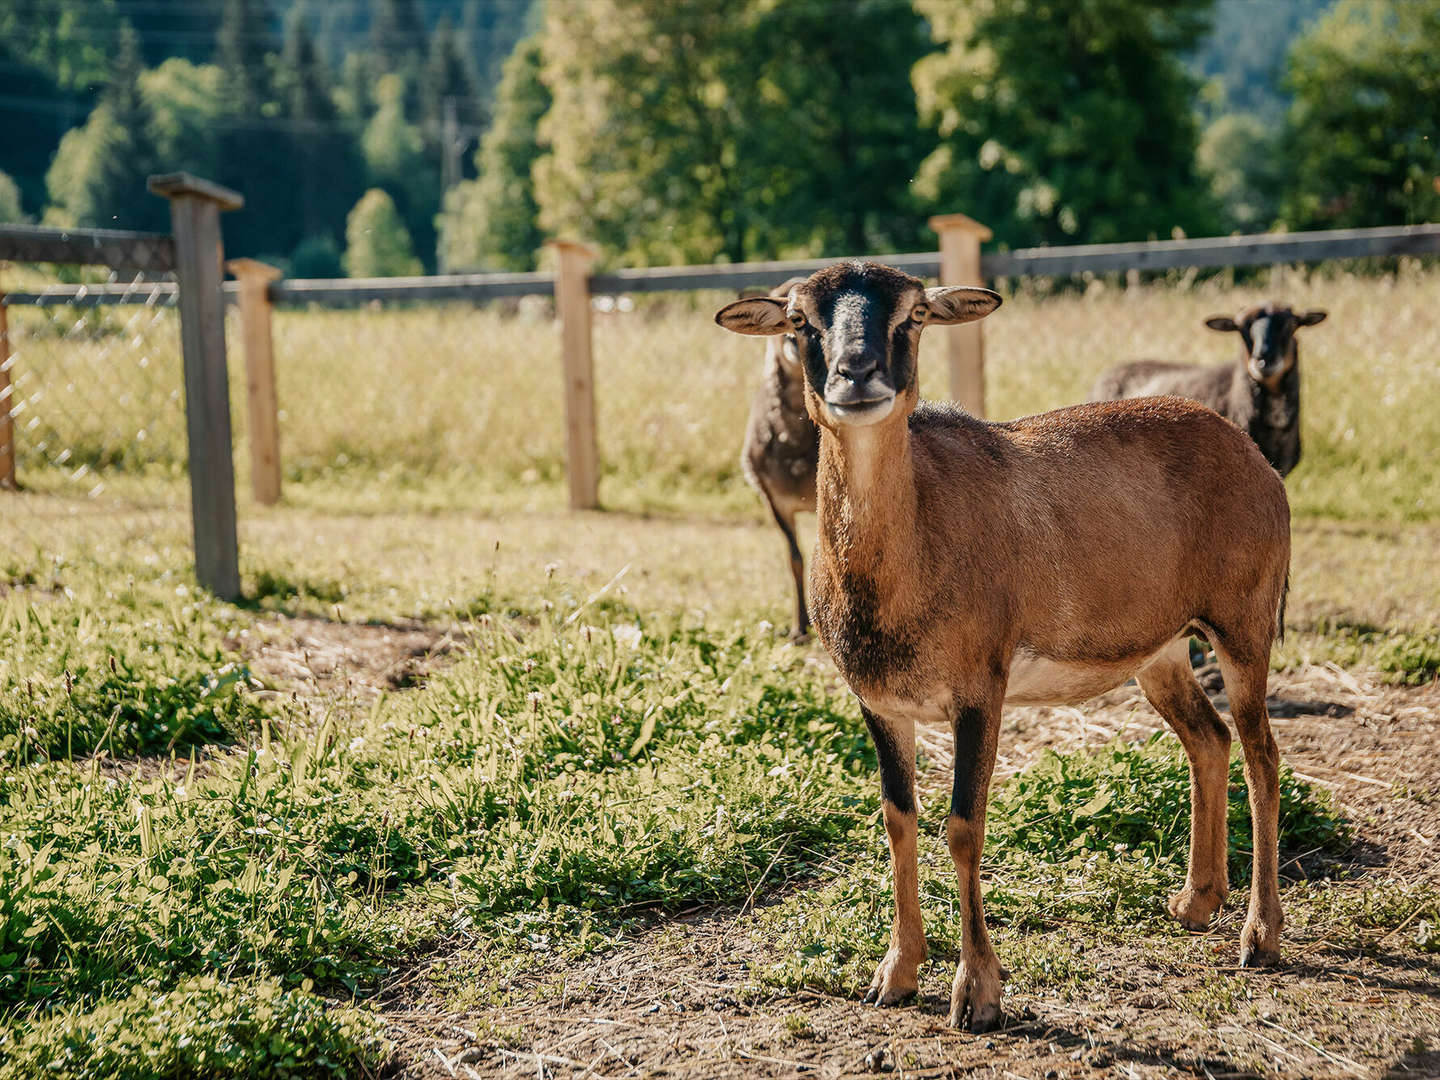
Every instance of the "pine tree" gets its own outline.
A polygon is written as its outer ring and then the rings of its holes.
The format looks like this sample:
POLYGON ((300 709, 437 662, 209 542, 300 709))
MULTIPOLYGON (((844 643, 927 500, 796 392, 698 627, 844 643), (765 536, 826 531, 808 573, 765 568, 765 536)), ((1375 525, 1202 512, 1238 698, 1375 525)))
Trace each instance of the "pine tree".
POLYGON ((50 201, 57 217, 65 224, 149 230, 164 228, 166 218, 163 203, 149 194, 145 179, 157 169, 152 132, 153 117, 139 85, 143 69, 138 37, 127 23, 121 29, 119 48, 108 82, 97 105, 83 126, 71 130, 63 137, 47 176, 50 201))
POLYGON ((345 222, 339 211, 359 194, 361 168, 352 138, 343 130, 338 110, 331 94, 329 76, 309 29, 307 4, 302 0, 289 13, 277 89, 288 126, 289 147, 288 164, 295 171, 293 224, 301 237, 338 235, 345 222))
POLYGON ((421 66, 424 42, 424 22, 416 0, 372 0, 370 33, 372 54, 378 71, 385 74, 398 73, 412 78, 421 66))
POLYGON ((456 115, 461 122, 473 125, 480 121, 477 82, 473 67, 461 50, 459 36, 447 18, 442 18, 431 35, 429 52, 421 79, 420 92, 421 123, 426 137, 438 144, 442 134, 447 99, 453 99, 456 115))
POLYGON ((222 19, 217 35, 215 62, 226 74, 227 88, 232 97, 236 112, 253 115, 270 96, 270 81, 267 58, 271 48, 269 14, 266 0, 226 0, 222 19))

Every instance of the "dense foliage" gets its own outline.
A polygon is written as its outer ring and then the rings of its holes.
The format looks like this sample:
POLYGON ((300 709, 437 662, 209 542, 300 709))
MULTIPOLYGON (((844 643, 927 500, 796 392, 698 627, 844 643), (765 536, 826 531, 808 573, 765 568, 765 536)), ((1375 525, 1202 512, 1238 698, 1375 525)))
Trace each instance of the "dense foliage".
POLYGON ((962 210, 992 226, 1001 245, 1111 241, 1187 234, 1424 221, 1440 211, 1435 143, 1440 3, 1430 0, 1296 0, 1262 6, 1234 0, 1085 0, 1063 5, 932 0, 606 0, 541 7, 537 0, 371 0, 338 6, 299 0, 5 0, 0 3, 0 95, 13 121, 0 157, 0 218, 161 229, 165 207, 143 190, 146 173, 185 167, 243 191, 248 207, 225 219, 229 251, 335 272, 350 210, 372 188, 390 197, 422 267, 533 269, 545 236, 584 236, 613 262, 656 263, 901 250, 925 245, 927 215, 962 210))

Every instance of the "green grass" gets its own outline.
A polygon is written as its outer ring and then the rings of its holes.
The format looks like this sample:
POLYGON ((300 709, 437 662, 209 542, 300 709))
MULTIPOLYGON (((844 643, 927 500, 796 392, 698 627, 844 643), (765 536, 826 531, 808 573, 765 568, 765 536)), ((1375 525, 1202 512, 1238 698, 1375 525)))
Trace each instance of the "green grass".
POLYGON ((0 598, 0 637, 8 643, 0 658, 0 767, 15 768, 37 759, 79 756, 101 748, 114 756, 188 748, 192 745, 230 741, 257 722, 261 710, 244 694, 247 671, 221 644, 227 620, 223 607, 182 585, 180 593, 160 601, 143 590, 117 590, 104 605, 79 605, 14 593, 0 598))
MULTIPOLYGON (((640 627, 591 607, 583 620, 562 625, 566 603, 523 630, 490 618, 476 626, 472 653, 423 693, 391 697, 364 716, 328 719, 314 732, 282 709, 246 747, 209 763, 107 775, 95 763, 37 762, 12 769, 0 787, 0 1006, 9 1012, 18 1044, 52 1043, 139 1007, 136 991, 223 972, 225 988, 254 978, 334 995, 371 991, 385 968, 428 939, 462 928, 503 954, 525 940, 608 932, 644 911, 700 901, 733 901, 801 872, 874 813, 873 757, 852 706, 812 673, 802 653, 766 634, 716 633, 662 623, 640 627), (46 1014, 57 1007, 82 1011, 62 1021, 46 1014)), ((286 1009, 271 1014, 281 1040, 300 1040, 286 1009)))
MULTIPOLYGON (((463 976, 476 985, 542 951, 595 949, 653 913, 794 886, 756 925, 787 958, 764 978, 851 990, 868 979, 890 917, 871 751, 852 701, 815 651, 787 646, 790 576, 782 542, 738 477, 735 458, 760 349, 709 325, 713 297, 696 296, 596 321, 605 513, 565 511, 557 333, 552 324, 453 307, 377 312, 284 312, 277 321, 287 485, 282 507, 251 506, 240 464, 243 604, 221 604, 193 587, 172 317, 104 312, 77 328, 60 313, 15 312, 26 410, 20 417, 22 495, 0 493, 0 1078, 47 1068, 55 1075, 340 1075, 378 1067, 386 1054, 368 998, 389 971, 442 940, 469 942, 494 968, 463 976), (361 708, 274 693, 246 663, 246 641, 273 632, 276 613, 364 623, 418 618, 460 628, 467 644, 428 684, 361 708)), ((1282 294, 1333 312, 1306 340, 1306 460, 1290 482, 1296 517, 1289 634, 1276 666, 1335 661, 1415 683, 1436 677, 1440 627, 1435 416, 1407 405, 1433 395, 1437 270, 1391 278, 1290 278, 1282 294)), ((988 910, 1003 925, 1002 957, 1025 986, 1082 985, 1090 971, 1054 927, 1136 925, 1167 935, 1161 902, 1182 875, 1188 781, 1171 741, 1046 760, 996 791, 986 863, 988 910)), ((1003 417, 1075 400, 1103 365, 1138 354, 1224 360, 1230 344, 1198 328, 1201 315, 1238 308, 1256 292, 1212 282, 1188 291, 1160 286, 1045 296, 1027 287, 988 325, 992 412, 1003 417)), ((955 949, 953 874, 932 813, 924 853, 924 901, 938 958, 955 949)), ((1388 891, 1354 914, 1424 947, 1435 937, 1434 896, 1388 891)), ((1344 842, 1332 808, 1287 776, 1285 842, 1302 851, 1344 842)), ((944 388, 937 335, 926 348, 926 388, 944 388)), ((1232 785, 1232 842, 1248 836, 1239 780, 1232 785)), ((1315 887, 1313 918, 1352 901, 1315 887)))

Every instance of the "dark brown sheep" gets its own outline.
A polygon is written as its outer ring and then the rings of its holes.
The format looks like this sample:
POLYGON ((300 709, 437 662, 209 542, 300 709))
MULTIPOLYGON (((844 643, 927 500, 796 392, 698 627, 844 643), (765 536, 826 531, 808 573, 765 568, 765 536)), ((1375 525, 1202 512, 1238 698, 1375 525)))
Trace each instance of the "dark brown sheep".
MULTIPOLYGON (((795 592, 795 621, 791 636, 795 640, 804 639, 810 627, 805 595, 803 559, 796 534, 796 513, 815 511, 819 432, 805 410, 803 372, 799 363, 794 334, 767 338, 762 381, 753 398, 741 459, 744 475, 766 501, 786 541, 795 592)), ((792 278, 770 292, 772 297, 783 298, 805 278, 792 278)))
POLYGON ((1326 319, 1326 311, 1295 312, 1282 303, 1272 301, 1245 310, 1236 317, 1212 316, 1204 321, 1213 330, 1237 333, 1241 339, 1241 356, 1237 365, 1188 365, 1144 359, 1116 367, 1104 372, 1091 391, 1090 400, 1099 401, 1162 395, 1185 397, 1204 403, 1248 433, 1280 476, 1287 476, 1300 460, 1300 410, 1297 332, 1301 327, 1314 325, 1326 319))

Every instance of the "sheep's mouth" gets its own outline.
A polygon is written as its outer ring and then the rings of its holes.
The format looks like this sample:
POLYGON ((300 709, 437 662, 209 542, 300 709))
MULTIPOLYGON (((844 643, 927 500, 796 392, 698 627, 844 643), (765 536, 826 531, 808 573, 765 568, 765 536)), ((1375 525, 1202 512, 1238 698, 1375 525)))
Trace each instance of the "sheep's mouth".
POLYGON ((888 416, 893 409, 896 395, 892 392, 884 396, 862 400, 854 399, 838 402, 825 398, 825 405, 833 417, 839 422, 858 426, 876 423, 888 416))
POLYGON ((1250 374, 1258 381, 1268 381, 1277 379, 1284 374, 1287 365, 1284 357, 1274 358, 1261 358, 1252 356, 1248 362, 1250 374))

